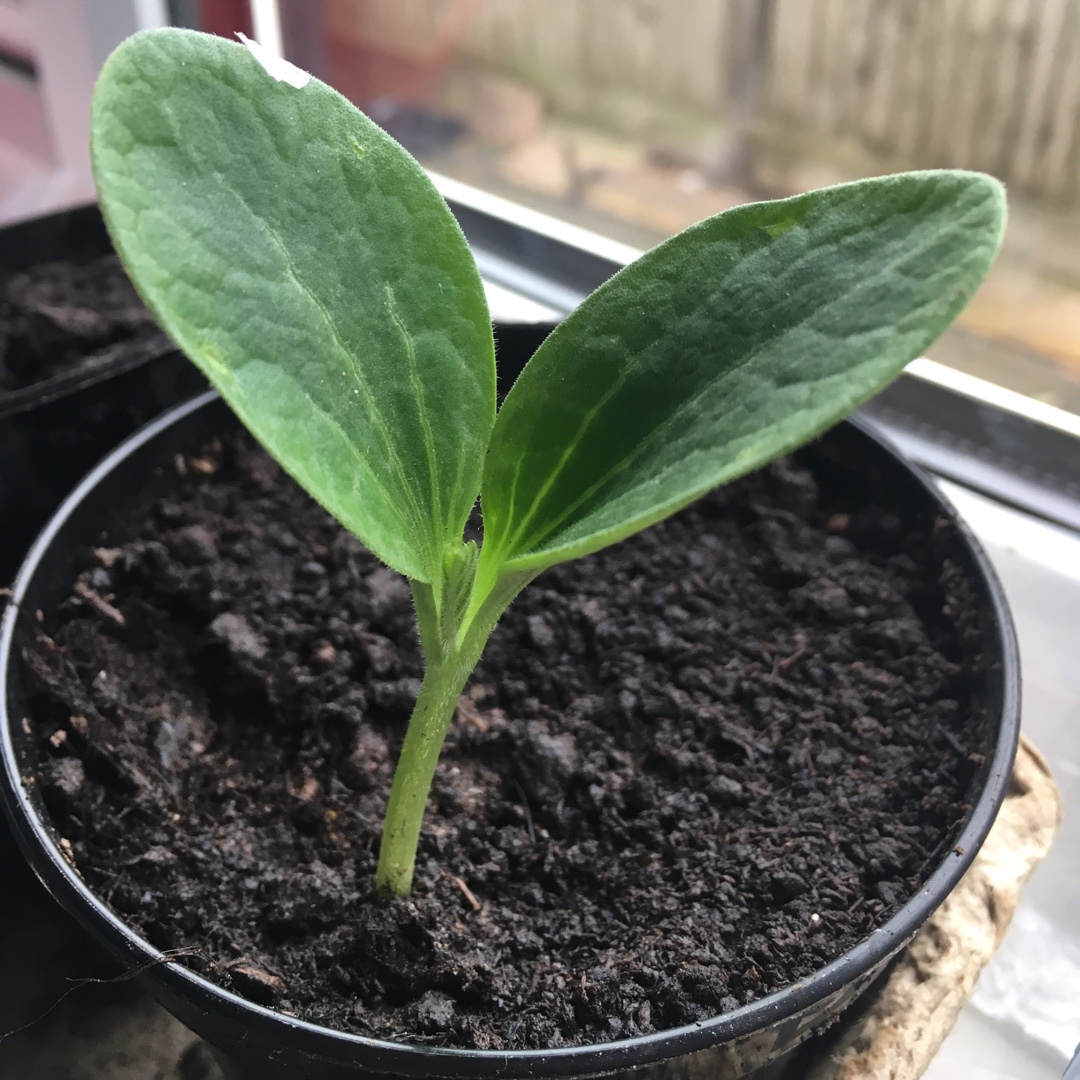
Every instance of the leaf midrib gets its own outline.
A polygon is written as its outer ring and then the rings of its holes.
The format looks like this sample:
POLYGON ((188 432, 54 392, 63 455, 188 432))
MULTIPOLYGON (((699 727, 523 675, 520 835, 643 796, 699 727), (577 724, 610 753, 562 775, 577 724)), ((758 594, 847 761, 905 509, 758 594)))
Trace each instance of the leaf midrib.
MULTIPOLYGON (((429 475, 429 481, 434 519, 441 528, 444 524, 433 434, 417 365, 414 346, 412 338, 397 312, 394 292, 390 282, 384 283, 390 318, 404 345, 411 384, 416 402, 418 416, 422 430, 429 475)), ((456 501, 457 491, 455 486, 452 503, 456 501)))
MULTIPOLYGON (((434 572, 436 562, 427 537, 418 542, 424 517, 421 513, 403 464, 393 445, 384 419, 375 404, 370 387, 362 375, 355 357, 345 345, 335 321, 323 302, 301 278, 284 243, 267 221, 253 211, 242 194, 229 182, 221 170, 214 170, 213 174, 223 187, 244 209, 271 241, 283 260, 290 278, 306 298, 312 303, 323 319, 335 347, 347 362, 347 367, 364 399, 370 417, 385 447, 389 459, 397 473, 411 510, 410 530, 413 542, 426 556, 428 572, 434 572)), ((327 417, 341 433, 357 458, 359 453, 337 419, 308 395, 314 409, 327 417)), ((166 100, 160 104, 168 117, 176 139, 178 126, 175 113, 170 104, 166 100)), ((375 481, 388 505, 393 506, 395 501, 380 480, 375 481)), ((368 473, 375 479, 375 474, 368 465, 368 473)))

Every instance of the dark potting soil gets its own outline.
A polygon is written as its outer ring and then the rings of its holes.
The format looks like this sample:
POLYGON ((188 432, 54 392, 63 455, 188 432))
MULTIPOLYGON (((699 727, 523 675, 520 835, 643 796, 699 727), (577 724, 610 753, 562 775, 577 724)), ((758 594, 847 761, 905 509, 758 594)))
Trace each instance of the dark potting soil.
POLYGON ((144 338, 159 332, 155 321, 138 297, 117 257, 110 254, 93 258, 42 263, 18 274, 0 274, 0 393, 13 391, 70 370, 92 366, 113 346, 122 341, 144 338))
POLYGON ((153 509, 137 541, 98 555, 27 655, 33 677, 40 784, 65 848, 88 883, 159 948, 189 950, 185 963, 254 1000, 321 1024, 390 1039, 479 1048, 549 1047, 633 1036, 717 1015, 805 977, 880 926, 913 892, 952 842, 978 763, 984 723, 982 659, 962 613, 970 610, 969 581, 950 560, 950 526, 912 523, 823 487, 804 465, 783 461, 609 551, 541 574, 504 617, 462 702, 433 785, 412 899, 381 903, 370 894, 390 773, 422 675, 408 589, 246 442, 225 441, 180 464, 180 489, 153 509))

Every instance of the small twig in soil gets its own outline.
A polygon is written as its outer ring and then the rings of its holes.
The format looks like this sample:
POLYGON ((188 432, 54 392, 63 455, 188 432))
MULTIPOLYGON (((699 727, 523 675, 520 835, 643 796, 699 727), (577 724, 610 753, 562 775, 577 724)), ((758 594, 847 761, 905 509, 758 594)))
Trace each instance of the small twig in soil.
POLYGON ((456 717, 459 724, 465 724, 482 733, 488 730, 488 723, 466 691, 458 701, 456 713, 456 717))
POLYGON ((452 874, 444 869, 441 869, 445 876, 455 884, 459 888, 472 909, 477 913, 481 910, 481 904, 463 879, 452 874))
POLYGON ((77 581, 75 587, 76 594, 92 606, 101 615, 121 628, 126 627, 126 620, 123 614, 115 607, 100 596, 83 581, 77 581))
POLYGON ((807 645, 805 639, 800 635, 796 636, 797 647, 795 651, 787 657, 783 658, 774 658, 769 678, 774 680, 779 672, 786 669, 794 664, 806 654, 807 650, 807 645))

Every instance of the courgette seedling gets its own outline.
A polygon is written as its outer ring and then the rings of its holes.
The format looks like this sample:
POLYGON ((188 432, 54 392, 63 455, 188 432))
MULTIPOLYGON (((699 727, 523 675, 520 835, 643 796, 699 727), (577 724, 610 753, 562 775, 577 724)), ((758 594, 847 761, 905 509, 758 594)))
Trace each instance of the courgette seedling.
POLYGON ((453 215, 417 161, 334 90, 258 49, 187 31, 164 29, 136 33, 107 60, 92 102, 92 159, 102 208, 116 248, 143 297, 164 327, 285 469, 385 563, 408 578, 414 599, 426 669, 390 792, 375 884, 380 893, 408 894, 426 798, 457 700, 503 610, 543 568, 599 550, 659 521, 714 488, 809 440, 879 390, 948 326, 983 278, 999 246, 1004 224, 1004 191, 988 176, 956 171, 910 173, 838 186, 783 200, 743 206, 701 222, 641 257, 598 289, 543 342, 497 411, 492 327, 479 272, 453 215), (482 547, 462 537, 479 495, 483 519, 482 547))

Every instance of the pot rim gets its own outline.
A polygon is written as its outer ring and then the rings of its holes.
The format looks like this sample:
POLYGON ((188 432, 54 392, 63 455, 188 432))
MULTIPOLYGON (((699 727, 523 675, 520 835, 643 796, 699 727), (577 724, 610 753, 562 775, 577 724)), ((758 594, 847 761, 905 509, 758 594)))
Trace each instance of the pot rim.
POLYGON ((922 886, 883 926, 807 979, 730 1012, 688 1025, 617 1041, 539 1050, 500 1051, 426 1047, 342 1032, 278 1013, 221 987, 177 963, 137 935, 87 887, 56 845, 51 829, 38 817, 19 774, 6 693, 19 608, 43 555, 75 509, 108 473, 167 429, 220 398, 210 390, 169 411, 129 438, 92 469, 62 504, 29 551, 12 586, 12 598, 0 625, 0 744, 4 767, 3 801, 17 839, 36 874, 65 908, 87 925, 92 916, 92 931, 110 950, 143 969, 150 967, 172 993, 214 998, 219 1009, 246 1017, 276 1041, 300 1039, 309 1051, 328 1061, 354 1060, 355 1051, 374 1059, 389 1075, 423 1076, 435 1058, 442 1069, 461 1065, 460 1076, 500 1076, 515 1066, 530 1076, 560 1075, 572 1062, 579 1074, 600 1074, 633 1065, 651 1064, 773 1028, 868 972, 905 944, 960 880, 990 830, 1007 789, 1019 733, 1020 675, 1016 635, 1000 581, 970 529, 931 478, 905 459, 862 417, 846 421, 904 465, 964 540, 990 601, 1002 664, 1002 700, 996 748, 986 767, 984 785, 956 842, 922 886))
POLYGON ((91 387, 176 351, 176 347, 163 331, 159 330, 144 338, 123 340, 105 348, 96 355, 93 362, 62 372, 7 393, 0 394, 0 420, 41 407, 91 387))

